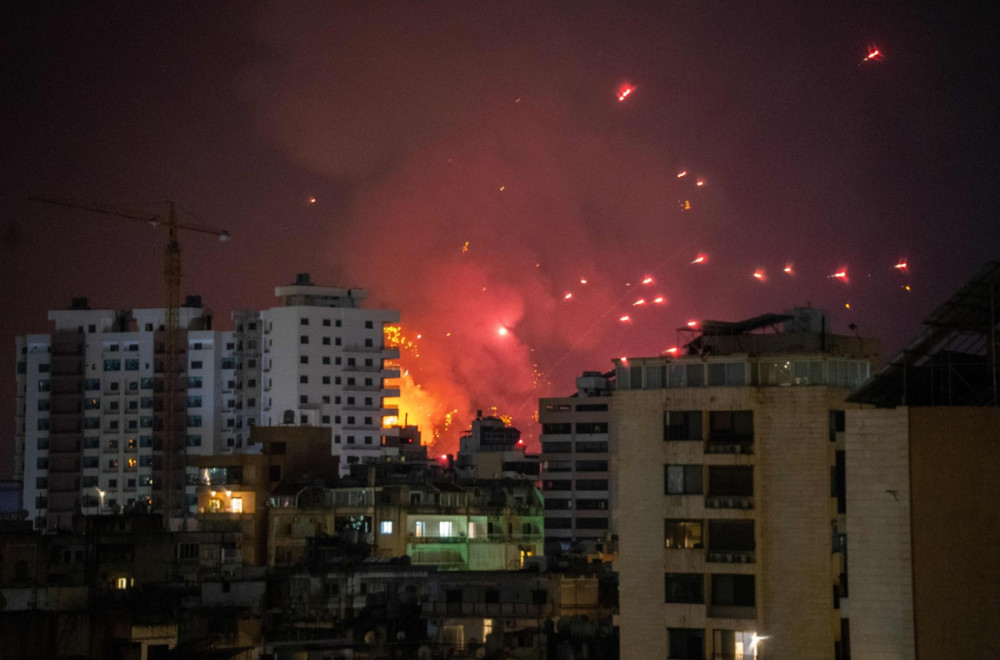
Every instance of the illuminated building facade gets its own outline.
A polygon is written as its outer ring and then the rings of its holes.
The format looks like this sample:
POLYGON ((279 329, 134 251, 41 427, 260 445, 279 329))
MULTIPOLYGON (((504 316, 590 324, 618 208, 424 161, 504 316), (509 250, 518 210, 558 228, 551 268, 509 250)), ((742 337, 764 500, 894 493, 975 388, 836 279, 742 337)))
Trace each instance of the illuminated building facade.
POLYGON ((385 399, 399 396, 398 388, 388 383, 386 379, 399 378, 399 369, 386 363, 399 357, 399 349, 385 347, 384 326, 399 321, 397 311, 367 309, 360 306, 367 293, 363 290, 321 286, 312 283, 308 274, 299 274, 294 284, 276 287, 275 294, 284 304, 259 312, 234 313, 242 387, 238 402, 244 428, 250 426, 304 425, 332 428, 332 452, 341 457, 341 469, 345 474, 349 465, 380 456, 383 435, 398 433, 396 429, 383 428, 384 418, 399 416, 396 409, 387 407, 385 399))
POLYGON ((539 399, 539 420, 541 425, 542 467, 541 480, 546 510, 546 553, 578 551, 593 552, 598 544, 602 545, 611 529, 611 499, 613 474, 610 469, 611 456, 609 427, 610 405, 613 379, 598 372, 585 372, 577 381, 577 393, 571 397, 539 399))
MULTIPOLYGON (((67 529, 74 513, 109 513, 135 508, 158 507, 167 495, 158 488, 160 470, 166 469, 163 461, 164 371, 164 309, 89 310, 85 299, 74 299, 71 309, 51 311, 48 318, 56 325, 52 334, 35 334, 17 337, 15 473, 23 479, 25 507, 39 529, 67 529)), ((182 371, 178 375, 177 426, 185 456, 218 453, 235 445, 235 346, 233 333, 211 331, 211 317, 195 296, 179 309, 182 371)), ((175 494, 175 502, 190 509, 194 505, 192 492, 175 494)))
POLYGON ((616 361, 616 390, 612 396, 611 423, 615 470, 619 476, 615 502, 619 557, 621 658, 714 658, 845 658, 846 611, 838 603, 847 578, 843 553, 844 513, 844 420, 848 393, 866 378, 879 349, 875 340, 827 334, 825 316, 814 310, 795 310, 785 315, 768 314, 738 323, 706 322, 681 357, 625 358, 616 361))

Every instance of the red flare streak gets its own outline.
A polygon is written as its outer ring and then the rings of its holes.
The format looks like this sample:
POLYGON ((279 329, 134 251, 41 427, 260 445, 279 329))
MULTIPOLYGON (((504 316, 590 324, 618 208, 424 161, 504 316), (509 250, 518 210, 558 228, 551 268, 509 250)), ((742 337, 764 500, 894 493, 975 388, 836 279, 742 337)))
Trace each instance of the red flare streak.
POLYGON ((703 263, 707 260, 707 256, 703 254, 699 254, 691 263, 692 264, 699 264, 703 263))

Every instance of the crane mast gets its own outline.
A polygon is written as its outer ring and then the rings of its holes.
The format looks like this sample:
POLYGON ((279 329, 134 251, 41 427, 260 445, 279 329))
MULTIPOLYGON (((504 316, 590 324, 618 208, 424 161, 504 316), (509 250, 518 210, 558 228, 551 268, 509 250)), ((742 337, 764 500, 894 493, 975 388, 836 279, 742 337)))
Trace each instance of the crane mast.
MULTIPOLYGON (((185 462, 185 448, 179 428, 181 408, 178 404, 179 378, 183 369, 180 360, 181 349, 180 345, 181 333, 179 318, 181 279, 181 252, 179 240, 179 230, 187 230, 214 235, 223 241, 230 240, 229 231, 178 222, 176 205, 168 200, 166 217, 138 210, 98 203, 87 203, 60 197, 37 196, 29 199, 34 201, 83 210, 156 225, 166 225, 168 238, 164 253, 164 278, 166 293, 165 318, 163 333, 163 401, 161 461, 159 470, 154 469, 153 491, 159 490, 163 495, 162 509, 165 515, 164 521, 168 526, 171 517, 186 514, 186 505, 183 499, 185 462)), ((154 353, 160 351, 154 339, 154 353)))

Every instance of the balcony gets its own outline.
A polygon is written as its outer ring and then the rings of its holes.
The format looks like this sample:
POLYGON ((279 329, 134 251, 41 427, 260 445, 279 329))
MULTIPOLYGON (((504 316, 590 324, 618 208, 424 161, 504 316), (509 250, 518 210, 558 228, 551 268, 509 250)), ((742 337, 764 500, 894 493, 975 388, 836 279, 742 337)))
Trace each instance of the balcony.
MULTIPOLYGON (((756 608, 752 606, 732 606, 710 605, 707 610, 708 617, 715 618, 742 619, 756 619, 756 608)), ((732 654, 716 653, 713 657, 717 659, 726 658, 736 658, 737 656, 732 654)), ((748 656, 749 659, 754 656, 748 656)))
POLYGON ((706 442, 705 449, 705 454, 742 454, 753 455, 753 439, 727 438, 722 439, 711 439, 706 442))
POLYGON ((713 563, 755 563, 755 551, 751 550, 714 550, 710 549, 707 554, 706 561, 713 563))
POLYGON ((754 508, 754 500, 753 496, 739 495, 708 495, 705 499, 705 507, 717 509, 735 509, 746 510, 754 508))

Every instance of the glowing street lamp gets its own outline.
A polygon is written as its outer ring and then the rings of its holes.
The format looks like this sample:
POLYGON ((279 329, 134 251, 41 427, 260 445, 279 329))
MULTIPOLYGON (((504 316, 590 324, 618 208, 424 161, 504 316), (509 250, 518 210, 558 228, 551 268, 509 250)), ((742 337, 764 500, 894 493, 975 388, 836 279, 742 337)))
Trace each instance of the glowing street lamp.
POLYGON ((98 514, 100 514, 104 507, 104 502, 106 493, 107 492, 96 486, 95 489, 99 495, 99 499, 98 514))

